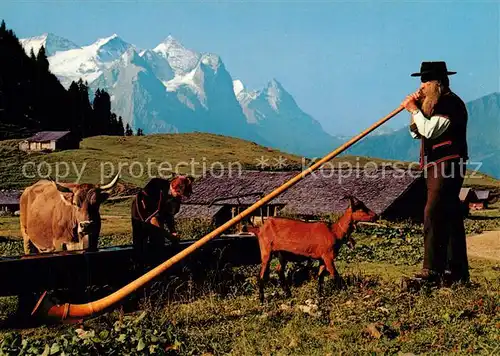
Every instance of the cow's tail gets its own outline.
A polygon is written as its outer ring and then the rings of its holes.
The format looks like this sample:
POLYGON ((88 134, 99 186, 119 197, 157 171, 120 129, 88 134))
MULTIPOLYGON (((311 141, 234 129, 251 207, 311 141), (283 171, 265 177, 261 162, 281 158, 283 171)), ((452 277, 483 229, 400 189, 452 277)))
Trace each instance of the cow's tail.
POLYGON ((24 251, 25 254, 30 254, 33 249, 33 246, 30 242, 30 240, 27 231, 27 216, 28 203, 27 198, 28 200, 27 192, 25 192, 21 195, 20 200, 20 228, 23 239, 23 243, 24 251))

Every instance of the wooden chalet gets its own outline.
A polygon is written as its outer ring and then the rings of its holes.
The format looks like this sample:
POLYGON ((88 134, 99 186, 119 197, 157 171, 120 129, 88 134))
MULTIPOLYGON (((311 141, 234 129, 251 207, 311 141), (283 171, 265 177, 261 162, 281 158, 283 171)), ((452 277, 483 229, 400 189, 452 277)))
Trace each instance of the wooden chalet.
POLYGON ((19 149, 25 151, 50 151, 70 149, 79 149, 80 140, 70 131, 41 131, 30 137, 20 142, 19 149))
POLYGON ((468 187, 467 188, 463 187, 460 192, 459 196, 461 201, 464 206, 464 210, 470 211, 471 210, 480 210, 488 208, 488 204, 491 198, 491 190, 476 190, 472 188, 468 187))
POLYGON ((22 191, 16 190, 0 190, 0 210, 3 214, 8 213, 14 213, 19 210, 20 205, 20 201, 19 201, 22 191))
POLYGON ((470 208, 473 210, 479 210, 486 209, 488 208, 488 204, 490 197, 490 191, 488 190, 475 190, 475 199, 472 200, 470 204, 470 208))
MULTIPOLYGON (((282 214, 290 214, 305 219, 315 219, 321 215, 342 214, 347 207, 347 201, 341 198, 347 194, 353 194, 382 218, 390 220, 398 220, 409 219, 415 221, 422 221, 426 197, 424 180, 420 172, 408 172, 394 171, 386 168, 385 170, 368 171, 360 170, 347 175, 339 170, 326 170, 315 172, 297 183, 286 191, 252 214, 251 220, 257 223, 266 217, 282 214)), ((274 171, 248 171, 230 175, 225 173, 209 174, 196 180, 193 186, 193 193, 190 198, 185 200, 177 217, 178 219, 189 218, 209 219, 219 226, 301 172, 297 171, 278 172, 274 171)))

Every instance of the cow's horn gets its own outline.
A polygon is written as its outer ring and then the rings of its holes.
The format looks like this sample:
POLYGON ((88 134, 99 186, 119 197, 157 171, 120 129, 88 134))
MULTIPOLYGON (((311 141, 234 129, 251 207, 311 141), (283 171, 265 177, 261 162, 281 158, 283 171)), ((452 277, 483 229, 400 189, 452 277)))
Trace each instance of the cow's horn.
POLYGON ((49 179, 56 187, 58 191, 65 193, 72 193, 73 191, 69 188, 62 185, 61 185, 56 181, 49 177, 49 179))
POLYGON ((111 182, 107 184, 100 187, 100 189, 104 190, 108 190, 114 187, 116 184, 118 180, 120 174, 118 173, 111 182))

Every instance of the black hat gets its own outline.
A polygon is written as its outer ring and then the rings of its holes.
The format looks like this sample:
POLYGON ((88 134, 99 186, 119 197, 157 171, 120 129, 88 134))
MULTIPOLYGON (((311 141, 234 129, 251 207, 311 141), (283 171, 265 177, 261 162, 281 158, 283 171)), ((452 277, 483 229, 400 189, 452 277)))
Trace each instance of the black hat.
POLYGON ((412 73, 411 76, 415 77, 416 76, 423 76, 436 78, 441 77, 445 75, 452 75, 458 73, 453 71, 448 71, 445 61, 435 61, 433 62, 422 62, 421 65, 420 72, 416 73, 412 73))

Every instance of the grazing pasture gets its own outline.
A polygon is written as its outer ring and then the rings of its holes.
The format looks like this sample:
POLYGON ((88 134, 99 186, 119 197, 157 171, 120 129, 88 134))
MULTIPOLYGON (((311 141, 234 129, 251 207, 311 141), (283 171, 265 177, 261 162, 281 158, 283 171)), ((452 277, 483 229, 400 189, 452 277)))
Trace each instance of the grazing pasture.
MULTIPOLYGON (((204 281, 177 281, 171 288, 176 289, 175 297, 168 300, 161 297, 165 292, 160 285, 155 286, 157 293, 141 300, 132 308, 126 304, 110 313, 77 325, 64 325, 16 330, 5 326, 1 332, 0 353, 17 354, 22 350, 30 354, 41 354, 48 349, 48 354, 107 354, 113 351, 119 354, 225 354, 252 355, 257 354, 318 355, 378 352, 397 353, 448 352, 491 354, 500 347, 500 264, 496 261, 470 257, 473 286, 410 292, 399 289, 399 281, 402 276, 408 276, 420 268, 423 244, 420 225, 394 224, 382 221, 377 225, 360 225, 353 235, 357 243, 354 249, 341 248, 335 264, 347 283, 344 289, 337 289, 331 278, 326 277, 322 300, 317 297, 316 264, 311 272, 298 265, 289 265, 288 272, 292 295, 287 299, 281 288, 274 260, 266 293, 266 302, 261 306, 258 297, 258 265, 211 272, 204 281)), ((129 201, 105 202, 102 208, 104 222, 100 246, 130 243, 129 201)), ((22 253, 22 241, 16 228, 16 217, 2 217, 0 221, 0 255, 22 253)), ((486 211, 475 211, 466 222, 469 239, 484 230, 500 229, 500 212, 497 205, 486 211)), ((0 318, 5 321, 16 308, 16 298, 0 298, 0 318)), ((195 231, 211 231, 208 226, 197 226, 197 222, 183 224, 180 233, 185 238, 195 231)), ((325 220, 336 218, 325 216, 325 220)))
MULTIPOLYGON (((47 167, 44 162, 49 164, 54 174, 57 162, 66 162, 70 165, 66 175, 66 166, 60 165, 60 176, 71 182, 78 178, 77 172, 82 172, 81 181, 98 183, 103 169, 108 178, 112 176, 112 166, 116 172, 121 161, 122 165, 122 173, 120 182, 142 186, 148 181, 148 160, 151 174, 156 176, 159 168, 162 174, 169 173, 169 168, 178 169, 179 173, 193 173, 190 168, 194 166, 194 174, 200 174, 204 169, 219 168, 221 162, 227 170, 230 164, 237 162, 245 169, 258 167, 261 158, 267 159, 264 169, 274 169, 280 157, 285 160, 283 169, 301 169, 303 164, 310 164, 310 159, 267 148, 252 142, 230 137, 205 133, 184 133, 180 134, 161 134, 142 136, 116 137, 112 136, 98 136, 86 138, 80 143, 80 149, 69 150, 47 153, 27 153, 18 149, 19 140, 5 140, 0 142, 0 189, 14 188, 21 189, 36 181, 38 177, 24 177, 23 166, 27 163, 26 172, 31 176, 34 172, 33 167, 39 167, 42 174, 47 174, 47 167), (145 170, 141 176, 140 165, 145 170)), ((413 163, 366 157, 343 155, 334 158, 332 162, 334 167, 370 167, 388 165, 401 169, 416 167, 413 163)), ((476 185, 499 188, 499 181, 484 174, 471 172, 471 178, 466 179, 465 186, 476 185)), ((237 169, 237 165, 232 165, 233 171, 237 169)))

